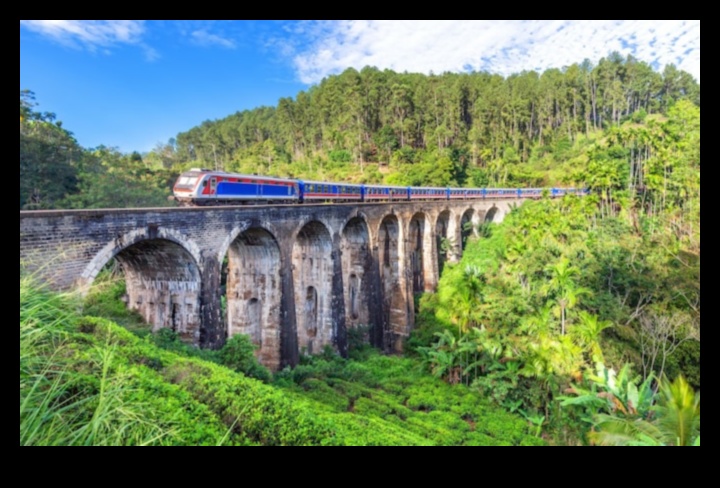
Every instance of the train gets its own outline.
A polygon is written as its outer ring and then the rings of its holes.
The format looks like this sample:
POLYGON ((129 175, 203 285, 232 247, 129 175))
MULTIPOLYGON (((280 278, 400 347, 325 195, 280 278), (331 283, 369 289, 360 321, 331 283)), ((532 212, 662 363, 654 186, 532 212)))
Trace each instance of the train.
MULTIPOLYGON (((376 185, 313 181, 231 173, 206 169, 193 168, 179 176, 173 188, 173 198, 183 206, 227 205, 281 203, 285 204, 361 202, 374 202, 488 199, 506 198, 510 199, 523 198, 536 199, 541 197, 545 188, 453 188, 376 185)), ((572 188, 550 188, 549 192, 551 197, 560 197, 566 194, 586 195, 588 190, 572 188)))

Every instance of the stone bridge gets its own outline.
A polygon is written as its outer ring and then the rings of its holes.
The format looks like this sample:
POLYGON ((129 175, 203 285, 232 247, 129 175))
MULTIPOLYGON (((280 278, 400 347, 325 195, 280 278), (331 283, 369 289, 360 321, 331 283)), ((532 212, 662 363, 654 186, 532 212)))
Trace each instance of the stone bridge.
POLYGON ((459 259, 469 233, 484 221, 500 221, 519 200, 505 200, 254 206, 234 207, 32 211, 20 212, 20 266, 59 289, 78 287, 86 291, 101 270, 114 258, 125 273, 128 307, 137 310, 154 329, 171 328, 187 341, 202 347, 220 348, 230 335, 247 333, 258 346, 259 361, 274 370, 298 363, 299 355, 316 353, 329 344, 343 356, 347 353, 347 329, 362 325, 368 326, 370 343, 386 351, 400 351, 415 322, 414 294, 435 290, 443 263, 459 259), (444 238, 450 246, 440 246, 444 238))

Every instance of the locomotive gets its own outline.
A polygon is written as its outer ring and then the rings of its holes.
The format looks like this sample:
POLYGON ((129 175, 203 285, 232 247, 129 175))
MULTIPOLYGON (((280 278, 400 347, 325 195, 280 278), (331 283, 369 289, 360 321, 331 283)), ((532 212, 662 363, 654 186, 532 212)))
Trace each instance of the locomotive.
MULTIPOLYGON (((181 204, 189 206, 276 203, 351 202, 397 201, 517 198, 541 198, 543 188, 452 188, 373 185, 310 181, 231 173, 194 168, 179 175, 173 189, 174 198, 181 204)), ((550 196, 558 197, 568 194, 585 195, 588 191, 574 188, 551 188, 550 196)))

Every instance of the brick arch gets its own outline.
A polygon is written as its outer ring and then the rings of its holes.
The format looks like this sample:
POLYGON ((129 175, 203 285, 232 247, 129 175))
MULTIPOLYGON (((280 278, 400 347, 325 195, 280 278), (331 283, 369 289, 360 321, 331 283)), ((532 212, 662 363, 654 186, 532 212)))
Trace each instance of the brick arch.
POLYGON ((375 220, 369 216, 362 210, 357 210, 350 215, 343 223, 341 227, 341 234, 344 232, 348 224, 352 221, 357 218, 361 219, 365 224, 367 228, 369 243, 375 242, 376 233, 371 224, 371 222, 375 220))
POLYGON ((397 240, 402 241, 406 234, 405 223, 401 215, 393 211, 381 216, 377 219, 378 223, 373 232, 371 228, 370 231, 373 238, 372 242, 377 246, 383 245, 380 241, 383 230, 383 226, 387 223, 393 220, 397 223, 397 240))
POLYGON ((486 209, 483 219, 483 222, 495 222, 501 220, 504 214, 497 205, 493 204, 490 208, 486 209), (498 220, 495 220, 497 216, 498 220))
POLYGON ((81 275, 77 283, 83 295, 85 295, 99 273, 110 260, 125 249, 143 241, 159 239, 173 242, 183 248, 194 260, 194 264, 199 267, 201 260, 201 254, 199 248, 193 241, 183 234, 172 229, 160 227, 155 229, 151 228, 146 228, 138 229, 128 232, 105 245, 95 256, 85 268, 81 275))
POLYGON ((372 256, 370 235, 367 220, 361 215, 356 215, 347 221, 343 227, 341 234, 341 255, 343 275, 343 289, 346 319, 346 326, 352 328, 362 325, 366 326, 370 325, 370 313, 368 298, 371 294, 371 285, 372 269, 374 262, 372 256))
POLYGON ((311 216, 301 221, 299 225, 292 231, 290 238, 290 242, 295 243, 299 236, 301 231, 302 231, 310 224, 319 224, 323 226, 330 236, 331 243, 335 236, 335 232, 333 230, 333 226, 327 221, 324 218, 311 216))
POLYGON ((118 261, 125 277, 127 305, 129 309, 137 311, 155 331, 162 328, 168 328, 178 333, 183 340, 197 344, 200 339, 200 324, 202 281, 197 257, 199 253, 191 247, 190 243, 176 232, 166 229, 151 228, 138 230, 120 237, 103 249, 87 268, 87 286, 91 283, 102 268, 113 258, 118 261))
POLYGON ((479 216, 482 211, 477 209, 472 206, 469 206, 458 213, 458 226, 460 237, 460 251, 463 251, 467 243, 467 239, 476 234, 476 228, 479 222, 479 216))
POLYGON ((279 230, 270 221, 259 221, 251 220, 241 225, 234 227, 220 246, 217 255, 217 262, 222 263, 227 253, 230 246, 240 234, 252 228, 259 228, 268 232, 274 239, 278 243, 279 230))
POLYGON ((333 344, 336 339, 333 323, 332 304, 332 287, 334 272, 332 234, 326 224, 316 219, 311 219, 303 224, 294 235, 291 256, 297 338, 299 352, 310 354, 321 352, 324 346, 333 344))
POLYGON ((436 285, 436 263, 434 259, 435 251, 435 244, 433 236, 435 232, 434 221, 428 213, 424 211, 416 211, 407 222, 407 242, 410 268, 412 279, 412 290, 414 294, 422 293, 426 291, 432 291, 436 285))
POLYGON ((252 225, 239 232, 232 232, 233 239, 227 247, 228 263, 226 289, 226 321, 228 338, 238 333, 248 335, 254 344, 258 346, 256 355, 263 364, 274 370, 280 368, 280 342, 282 286, 280 273, 281 263, 281 250, 275 235, 264 227, 257 225, 252 225))
POLYGON ((381 217, 376 234, 377 257, 382 307, 382 313, 380 318, 379 337, 375 342, 381 344, 384 349, 398 351, 402 350, 402 341, 408 332, 408 314, 407 310, 408 298, 406 287, 405 265, 406 251, 403 244, 406 234, 405 224, 400 216, 392 212, 381 217))
POLYGON ((447 261, 452 261, 454 257, 454 247, 456 244, 457 238, 455 234, 456 230, 455 213, 447 207, 442 209, 437 213, 433 230, 435 237, 435 242, 438 272, 438 277, 442 272, 444 265, 447 261), (448 243, 450 247, 444 250, 442 248, 444 239, 448 243))

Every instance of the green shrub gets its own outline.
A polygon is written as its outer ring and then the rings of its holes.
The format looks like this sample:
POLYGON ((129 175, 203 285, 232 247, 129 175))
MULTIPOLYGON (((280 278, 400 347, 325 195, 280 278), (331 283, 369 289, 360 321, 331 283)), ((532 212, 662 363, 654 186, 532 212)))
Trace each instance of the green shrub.
POLYGON ((236 334, 229 339, 219 352, 220 363, 234 370, 267 383, 272 380, 272 375, 268 369, 260 364, 255 356, 254 351, 259 348, 252 343, 249 337, 243 334, 236 334))

